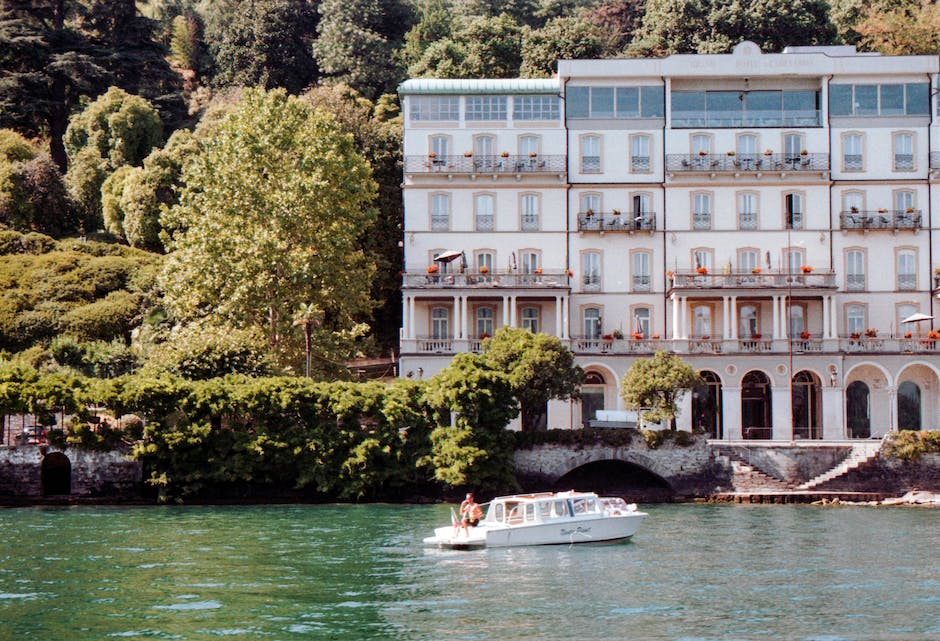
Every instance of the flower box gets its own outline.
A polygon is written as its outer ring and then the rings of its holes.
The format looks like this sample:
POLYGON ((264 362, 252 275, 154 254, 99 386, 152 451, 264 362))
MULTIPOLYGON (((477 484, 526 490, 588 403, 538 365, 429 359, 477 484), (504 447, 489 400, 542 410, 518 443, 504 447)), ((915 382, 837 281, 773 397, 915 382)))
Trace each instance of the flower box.
POLYGON ((701 340, 710 340, 710 335, 702 335, 701 338, 701 340))
POLYGON ((760 267, 756 267, 751 270, 752 275, 753 274, 757 274, 761 273, 761 269, 760 267))
POLYGON ((928 333, 927 338, 931 340, 935 340, 940 339, 940 331, 936 330, 930 330, 928 333))
POLYGON ((769 149, 767 149, 764 151, 764 155, 767 156, 771 156, 773 152, 769 149))
POLYGON ((432 152, 428 154, 428 155, 429 158, 433 159, 437 158, 437 154, 434 152, 432 152))
POLYGON ((808 154, 808 150, 804 149, 803 148, 800 152, 800 155, 803 156, 807 156, 808 154))
POLYGON ((707 152, 705 151, 699 151, 698 154, 701 157, 703 157, 707 155, 707 152))
POLYGON ((501 153, 501 157, 506 158, 510 157, 509 156, 509 153, 504 151, 504 152, 501 153))
POLYGON ((805 265, 801 266, 801 272, 805 274, 811 273, 813 271, 813 267, 808 265, 805 265))
POLYGON ((427 273, 429 274, 433 274, 438 273, 439 269, 439 265, 434 264, 427 266, 427 273))
POLYGON ((528 154, 529 156, 529 158, 536 158, 538 153, 532 152, 528 154))
POLYGON ((542 269, 543 268, 539 267, 535 269, 533 273, 537 275, 541 275, 542 273, 542 269))
POLYGON ((573 277, 573 270, 569 269, 566 272, 567 276, 569 277, 573 277))
POLYGON ((726 156, 733 157, 737 154, 736 153, 735 151, 728 151, 726 156))
POLYGON ((480 267, 480 273, 483 274, 488 274, 489 272, 489 268, 485 265, 480 267))
POLYGON ((650 336, 651 340, 658 340, 660 339, 660 335, 656 334, 654 334, 650 336))
POLYGON ((613 336, 612 334, 605 334, 600 338, 605 341, 612 341, 614 337, 613 336))
POLYGON ((758 333, 754 333, 756 334, 752 334, 751 339, 754 340, 761 340, 762 338, 762 334, 758 333))
POLYGON ((463 157, 468 157, 468 158, 473 156, 473 152, 469 151, 468 151, 463 154, 465 156, 463 157))
POLYGON ((870 328, 865 330, 865 336, 868 338, 876 338, 877 336, 877 330, 875 329, 870 328))
POLYGON ((612 333, 614 339, 623 339, 624 335, 621 329, 617 328, 612 333))
POLYGON ((903 338, 907 339, 911 339, 912 337, 912 333, 911 331, 907 331, 903 336, 903 338))
POLYGON ((698 267, 697 269, 696 267, 696 272, 701 275, 705 275, 709 272, 708 271, 706 267, 698 267))
POLYGON ((800 338, 803 340, 808 340, 811 338, 811 334, 808 332, 805 331, 801 332, 800 338))
POLYGON ((642 333, 634 332, 636 333, 632 333, 632 338, 637 341, 642 340, 644 339, 644 335, 642 333))
POLYGON ((850 339, 855 340, 857 340, 861 338, 861 333, 859 332, 854 332, 850 334, 850 339))

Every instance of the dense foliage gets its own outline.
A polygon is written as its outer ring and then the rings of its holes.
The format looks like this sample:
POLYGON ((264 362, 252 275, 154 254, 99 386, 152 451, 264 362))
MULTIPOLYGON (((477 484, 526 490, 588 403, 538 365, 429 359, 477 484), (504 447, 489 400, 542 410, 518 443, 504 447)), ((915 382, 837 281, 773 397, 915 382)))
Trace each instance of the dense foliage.
POLYGON ((692 367, 687 364, 678 356, 669 354, 663 350, 659 350, 652 357, 637 359, 626 373, 621 383, 621 395, 627 408, 642 411, 643 421, 655 423, 669 420, 675 430, 674 421, 678 414, 677 400, 681 394, 701 384, 701 379, 692 367))
POLYGON ((892 434, 886 441, 884 447, 884 456, 911 461, 917 460, 924 454, 940 454, 940 430, 920 431, 902 430, 892 434))

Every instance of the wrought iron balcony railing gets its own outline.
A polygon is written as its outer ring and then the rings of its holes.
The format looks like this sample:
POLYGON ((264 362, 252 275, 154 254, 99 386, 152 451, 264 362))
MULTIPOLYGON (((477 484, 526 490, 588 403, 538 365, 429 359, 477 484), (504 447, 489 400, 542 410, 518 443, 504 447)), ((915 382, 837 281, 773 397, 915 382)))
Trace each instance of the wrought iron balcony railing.
POLYGON ((523 273, 518 271, 490 270, 486 273, 477 272, 449 273, 403 274, 403 287, 424 289, 461 288, 528 288, 545 289, 570 287, 567 272, 544 270, 540 273, 523 273))
POLYGON ((783 172, 814 172, 827 171, 829 167, 829 155, 824 153, 812 153, 792 155, 786 154, 666 154, 666 169, 670 172, 699 172, 710 173, 727 172, 731 173, 776 171, 783 172))
POLYGON ((566 173, 566 155, 509 155, 505 156, 501 155, 448 155, 442 156, 420 155, 409 155, 404 158, 404 173, 480 174, 485 173, 528 174, 533 173, 566 173))
POLYGON ((725 288, 738 289, 756 288, 777 289, 797 288, 802 289, 819 289, 836 288, 835 273, 831 271, 794 272, 796 273, 763 271, 755 272, 701 273, 696 270, 685 272, 678 272, 670 274, 672 288, 677 289, 689 288, 702 289, 721 289, 725 288))
POLYGON ((844 230, 916 230, 922 228, 922 212, 918 209, 892 210, 883 209, 876 211, 861 211, 853 210, 840 212, 840 228, 844 230))
POLYGON ((656 231, 656 214, 652 212, 582 212, 578 214, 578 231, 617 231, 622 232, 645 231, 656 231))

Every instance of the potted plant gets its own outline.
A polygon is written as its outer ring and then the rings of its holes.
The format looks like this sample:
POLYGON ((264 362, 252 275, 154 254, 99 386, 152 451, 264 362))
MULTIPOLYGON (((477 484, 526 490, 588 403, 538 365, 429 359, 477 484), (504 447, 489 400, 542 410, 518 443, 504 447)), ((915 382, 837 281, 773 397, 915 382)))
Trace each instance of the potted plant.
POLYGON ((658 340, 660 339, 660 335, 658 334, 654 334, 650 336, 651 340, 658 340))
POLYGON ((761 340, 762 338, 762 334, 758 333, 755 333, 750 337, 754 340, 761 340))
POLYGON ((432 264, 427 267, 427 273, 429 274, 433 274, 438 273, 440 267, 436 264, 432 264))
POLYGON ((698 155, 701 157, 705 157, 707 154, 707 152, 703 150, 702 150, 698 152, 698 155))
POLYGON ((433 159, 437 158, 437 153, 434 152, 430 152, 428 155, 429 158, 433 159))
POLYGON ((865 336, 868 338, 876 338, 877 336, 877 330, 873 328, 869 328, 865 330, 865 336))
POLYGON ((535 158, 537 157, 537 153, 535 152, 531 152, 527 155, 529 155, 529 158, 535 158))
POLYGON ((759 267, 754 267, 751 271, 752 274, 757 274, 761 273, 761 268, 759 267))
POLYGON ((857 340, 861 338, 861 333, 859 332, 852 332, 850 335, 850 339, 855 340, 857 340))
POLYGON ((911 331, 907 331, 903 336, 904 339, 911 339, 912 337, 912 333, 911 331))
POLYGON ((671 270, 667 270, 665 273, 665 276, 670 279, 673 278, 674 274, 675 273, 671 270))
POLYGON ((930 330, 928 333, 927 338, 931 340, 935 340, 940 339, 940 331, 936 330, 930 330))
POLYGON ((614 337, 613 334, 605 334, 600 338, 605 341, 612 341, 614 337))
POLYGON ((707 268, 703 266, 699 266, 701 267, 696 268, 696 272, 701 275, 706 275, 708 272, 707 268))
POLYGON ((800 156, 804 156, 804 157, 808 155, 808 150, 804 149, 801 149, 800 154, 800 156))
POLYGON ((539 275, 543 274, 542 273, 542 269, 541 267, 537 267, 534 271, 534 274, 539 275))
POLYGON ((802 331, 800 336, 802 340, 806 340, 810 339, 811 335, 810 332, 806 331, 802 331))
POLYGON ((473 152, 471 151, 467 151, 463 153, 464 157, 468 157, 468 158, 473 156, 473 152))
POLYGON ((593 217, 594 213, 593 209, 588 209, 585 213, 586 217, 589 218, 593 217))
POLYGON ((854 214, 858 214, 859 212, 859 208, 856 206, 851 206, 850 208, 850 212, 854 214))
POLYGON ((914 212, 914 208, 909 206, 910 207, 906 207, 904 211, 909 214, 914 212))
POLYGON ((734 157, 736 154, 737 153, 733 150, 731 150, 727 152, 727 156, 732 157, 734 157))
POLYGON ((639 332, 635 332, 631 335, 633 340, 637 341, 645 339, 643 333, 639 332))
POLYGON ((568 277, 573 277, 573 270, 569 268, 569 269, 566 270, 566 273, 568 277))
POLYGON ((489 273, 489 268, 485 265, 484 265, 480 267, 480 273, 485 275, 489 273))
POLYGON ((506 158, 510 155, 509 154, 507 151, 503 151, 502 153, 501 151, 501 157, 506 158))
POLYGON ((773 152, 772 151, 771 149, 767 149, 764 151, 764 155, 767 156, 771 156, 773 152))
POLYGON ((490 337, 490 336, 487 332, 483 332, 482 334, 481 332, 480 339, 483 340, 484 340, 490 337))
POLYGON ((813 267, 809 265, 802 265, 801 268, 801 272, 805 274, 809 274, 813 271, 813 267))
POLYGON ((614 209, 613 208, 612 213, 615 216, 617 216, 621 215, 621 211, 618 209, 614 209))

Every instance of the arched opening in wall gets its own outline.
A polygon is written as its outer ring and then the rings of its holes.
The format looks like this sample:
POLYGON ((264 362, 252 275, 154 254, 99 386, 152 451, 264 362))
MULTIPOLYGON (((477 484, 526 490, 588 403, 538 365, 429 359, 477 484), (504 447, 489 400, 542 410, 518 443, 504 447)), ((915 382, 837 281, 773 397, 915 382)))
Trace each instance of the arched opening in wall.
POLYGON ((741 402, 742 435, 746 439, 772 439, 772 406, 770 381, 766 375, 759 371, 750 371, 742 379, 741 402))
POLYGON ((581 389, 581 416, 582 426, 586 428, 590 426, 590 421, 596 420, 596 411, 605 409, 605 402, 606 382, 602 374, 595 371, 590 371, 585 374, 585 381, 581 389))
POLYGON ((793 438, 808 439, 822 439, 821 419, 822 413, 822 400, 820 379, 812 372, 804 370, 799 372, 793 377, 791 398, 793 438))
POLYGON ((917 384, 911 381, 904 381, 898 387, 897 394, 898 430, 913 430, 917 431, 921 430, 922 421, 921 414, 921 389, 917 384))
POLYGON ((868 385, 861 381, 853 381, 846 389, 846 406, 848 434, 850 438, 869 438, 871 434, 871 420, 870 391, 868 385))
POLYGON ((594 491, 601 495, 619 496, 629 501, 654 502, 671 502, 674 498, 674 491, 666 480, 641 466, 623 461, 605 460, 585 464, 567 473, 556 482, 553 489, 560 491, 575 489, 594 491))
POLYGON ((41 464, 41 484, 43 496, 71 494, 71 463, 67 456, 60 452, 52 452, 43 457, 41 464))
POLYGON ((706 434, 711 438, 722 438, 722 387, 720 378, 715 372, 704 370, 699 372, 703 384, 695 387, 692 392, 692 409, 693 431, 706 434))

